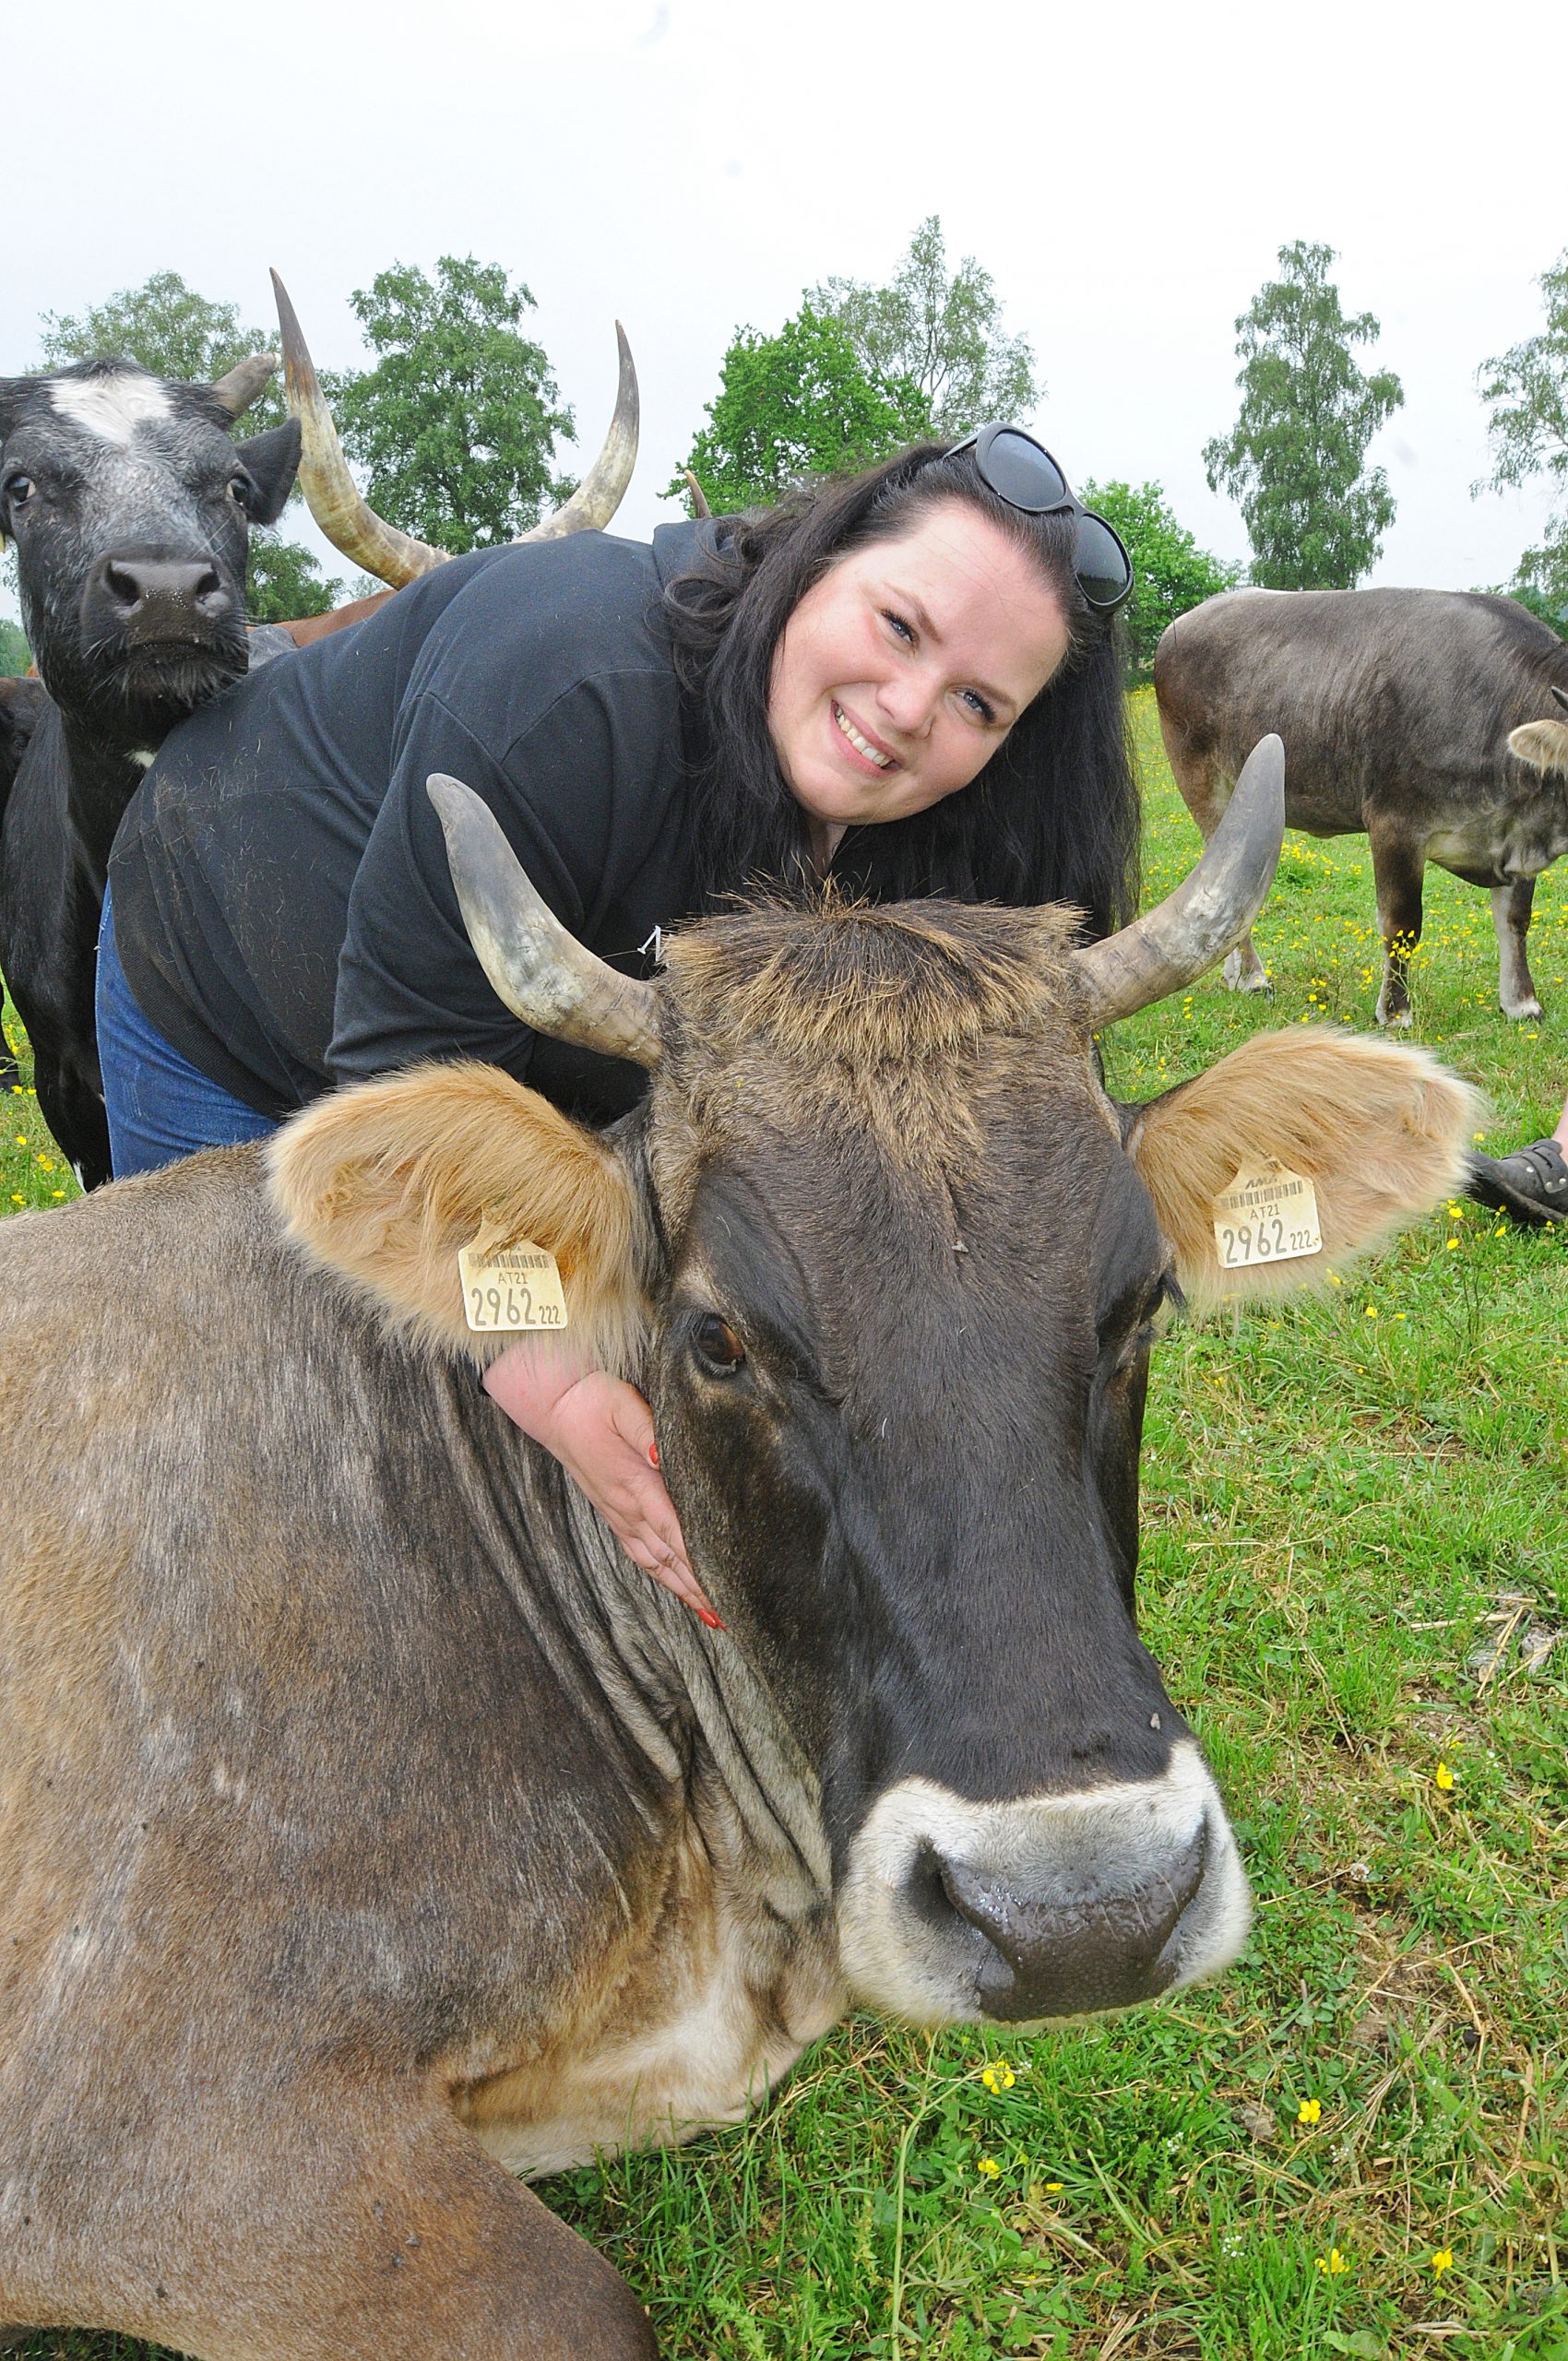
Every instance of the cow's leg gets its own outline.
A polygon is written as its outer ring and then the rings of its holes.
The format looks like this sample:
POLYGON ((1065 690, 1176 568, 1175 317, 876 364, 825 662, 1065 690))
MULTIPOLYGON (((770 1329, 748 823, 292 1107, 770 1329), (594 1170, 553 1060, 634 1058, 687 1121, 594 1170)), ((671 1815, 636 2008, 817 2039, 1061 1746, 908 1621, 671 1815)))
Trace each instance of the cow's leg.
POLYGON ((1404 1028, 1412 1023, 1407 976, 1408 957, 1421 939, 1424 851, 1403 836, 1369 828, 1380 929, 1385 955, 1384 975, 1375 1012, 1378 1024, 1404 1028))
POLYGON ((76 1065, 54 1061, 41 1050, 35 1057, 35 1088, 39 1109, 48 1130, 74 1169, 84 1191, 106 1184, 111 1176, 110 1143, 102 1097, 76 1065))
MULTIPOLYGON (((1178 787, 1207 846, 1229 803, 1234 782, 1226 777, 1213 757, 1193 753, 1177 725, 1170 722, 1162 710, 1160 718, 1168 756, 1178 787)), ((1229 990, 1268 992, 1272 989, 1249 931, 1227 956, 1223 966, 1223 979, 1229 990)))
POLYGON ((1499 949, 1499 1000, 1503 1012, 1512 1018, 1539 1017, 1543 1012, 1532 979, 1527 958, 1527 936, 1532 916, 1535 879, 1519 879, 1491 888, 1491 911, 1499 949))
POLYGON ((370 2086, 312 2105, 252 2113, 246 2148, 168 2142, 160 2153, 174 2174, 166 2191, 150 2170, 136 2193, 140 2219, 93 2243, 66 2284, 44 2290, 45 2318, 103 2325, 211 2361, 655 2361, 657 2347, 645 2312, 613 2266, 485 2153, 442 2104, 417 2110, 370 2086))

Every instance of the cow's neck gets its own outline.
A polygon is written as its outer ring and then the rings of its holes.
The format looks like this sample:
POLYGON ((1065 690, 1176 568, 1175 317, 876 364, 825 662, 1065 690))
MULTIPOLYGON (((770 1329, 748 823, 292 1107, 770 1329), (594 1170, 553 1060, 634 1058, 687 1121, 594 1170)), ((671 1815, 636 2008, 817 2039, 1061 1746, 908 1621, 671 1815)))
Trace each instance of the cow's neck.
POLYGON ((117 828, 150 760, 152 749, 131 745, 125 739, 92 728, 78 718, 62 714, 62 725, 68 768, 68 804, 76 856, 101 899, 110 853, 117 828))
MULTIPOLYGON (((784 1919, 794 1922, 823 1908, 831 1891, 831 1866, 818 1782, 769 1692, 726 1632, 709 1632, 678 1598, 631 1564, 574 1487, 565 1487, 574 1545, 570 1572, 558 1583, 553 1604, 601 1680, 618 1725, 666 1781, 678 1783, 710 1849, 738 1869, 743 1853, 746 1881, 784 1919)), ((534 1446, 531 1473, 559 1499, 560 1471, 534 1446)), ((551 1512, 541 1500, 540 1525, 551 1512)))

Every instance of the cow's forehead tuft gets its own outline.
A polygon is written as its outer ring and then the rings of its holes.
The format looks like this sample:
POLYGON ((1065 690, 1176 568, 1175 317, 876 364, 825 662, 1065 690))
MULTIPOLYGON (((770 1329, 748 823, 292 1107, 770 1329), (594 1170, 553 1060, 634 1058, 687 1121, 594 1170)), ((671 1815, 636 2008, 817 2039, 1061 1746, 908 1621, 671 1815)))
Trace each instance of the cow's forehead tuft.
POLYGON ((814 912, 759 906, 713 925, 684 929, 669 950, 670 981, 689 1035, 724 1056, 748 1042, 811 1061, 823 1056, 855 1066, 912 1062, 973 1047, 987 1037, 1074 1031, 1080 1001, 1070 956, 1078 914, 1055 907, 1009 910, 936 903, 876 907, 827 901, 814 912))
POLYGON ((140 374, 114 374, 90 378, 56 378, 46 381, 49 398, 53 411, 102 440, 127 448, 140 428, 170 420, 175 409, 170 390, 158 379, 140 374))

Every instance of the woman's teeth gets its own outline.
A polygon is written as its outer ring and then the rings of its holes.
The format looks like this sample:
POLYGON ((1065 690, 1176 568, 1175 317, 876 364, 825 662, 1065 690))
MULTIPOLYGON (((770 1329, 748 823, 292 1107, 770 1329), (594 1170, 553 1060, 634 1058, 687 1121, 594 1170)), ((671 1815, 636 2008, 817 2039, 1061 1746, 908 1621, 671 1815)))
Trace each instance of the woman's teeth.
POLYGON ((894 758, 879 751, 866 741, 835 702, 832 706, 834 718, 839 729, 856 751, 883 769, 893 766, 894 758))

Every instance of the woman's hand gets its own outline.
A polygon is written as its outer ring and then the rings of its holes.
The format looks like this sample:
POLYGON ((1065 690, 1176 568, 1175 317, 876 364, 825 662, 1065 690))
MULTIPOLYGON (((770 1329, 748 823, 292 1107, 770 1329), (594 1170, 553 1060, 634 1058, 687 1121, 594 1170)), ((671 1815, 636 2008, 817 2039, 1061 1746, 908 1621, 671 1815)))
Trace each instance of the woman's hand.
POLYGON ((652 1417, 646 1399, 632 1385, 598 1370, 580 1370, 529 1345, 509 1346, 484 1372, 484 1388, 516 1424, 552 1453, 610 1525, 632 1560, 670 1588, 712 1627, 719 1623, 691 1570, 675 1510, 658 1469, 652 1417))

